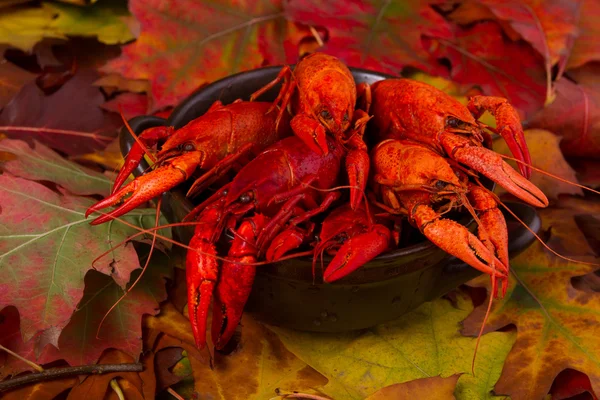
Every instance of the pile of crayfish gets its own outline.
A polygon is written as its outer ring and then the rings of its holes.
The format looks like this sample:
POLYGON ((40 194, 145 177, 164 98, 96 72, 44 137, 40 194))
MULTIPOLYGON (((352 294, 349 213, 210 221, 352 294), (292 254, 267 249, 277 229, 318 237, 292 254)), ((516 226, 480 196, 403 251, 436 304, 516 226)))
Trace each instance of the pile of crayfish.
POLYGON ((386 79, 370 85, 356 84, 348 67, 334 57, 315 52, 301 60, 293 69, 284 66, 276 79, 252 95, 248 101, 237 100, 231 104, 214 103, 207 112, 181 128, 156 127, 143 131, 127 156, 110 196, 90 207, 85 215, 118 204, 117 208, 96 218, 91 224, 100 224, 122 215, 186 181, 195 179, 186 196, 204 195, 204 200, 184 219, 197 222, 186 260, 189 315, 197 347, 205 347, 207 318, 212 301, 212 341, 217 349, 223 348, 234 334, 252 287, 257 261, 276 261, 299 248, 311 249, 314 261, 325 252, 335 255, 323 273, 323 280, 330 283, 344 277, 377 256, 398 246, 400 219, 404 217, 432 243, 491 277, 494 297, 505 294, 509 269, 507 228, 496 197, 480 184, 480 176, 485 176, 525 202, 541 208, 549 205, 546 196, 529 181, 531 161, 518 114, 504 98, 483 96, 470 97, 467 107, 433 86, 408 79, 386 79), (520 174, 491 149, 491 132, 501 135, 519 163, 520 174), (456 209, 468 210, 478 223, 477 236, 443 214, 456 209), (154 154, 153 170, 122 186, 146 153, 154 154), (281 88, 274 102, 257 101, 265 92, 281 83, 281 88), (495 129, 477 120, 487 110, 497 119, 495 129), (226 255, 218 253, 226 232, 231 234, 226 255))

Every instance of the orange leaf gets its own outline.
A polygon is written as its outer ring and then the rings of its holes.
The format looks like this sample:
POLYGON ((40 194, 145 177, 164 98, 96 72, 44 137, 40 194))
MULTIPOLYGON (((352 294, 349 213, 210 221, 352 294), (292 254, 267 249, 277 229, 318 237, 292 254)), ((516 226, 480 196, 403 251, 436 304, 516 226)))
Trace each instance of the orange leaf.
POLYGON ((444 378, 438 376, 418 379, 403 383, 396 384, 382 388, 367 398, 366 400, 406 399, 415 398, 421 400, 455 399, 454 392, 460 374, 457 374, 444 378))

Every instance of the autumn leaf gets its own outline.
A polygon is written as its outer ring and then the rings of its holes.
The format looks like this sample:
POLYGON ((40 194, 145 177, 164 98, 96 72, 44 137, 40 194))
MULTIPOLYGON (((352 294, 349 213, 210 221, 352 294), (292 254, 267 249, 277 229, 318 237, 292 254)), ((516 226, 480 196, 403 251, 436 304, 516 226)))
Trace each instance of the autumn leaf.
POLYGON ((149 106, 148 101, 148 96, 145 94, 125 92, 118 95, 113 99, 103 104, 101 107, 105 110, 120 114, 122 111, 124 118, 129 119, 138 116, 147 114, 149 106))
POLYGON ((75 7, 67 4, 53 3, 42 3, 43 8, 48 10, 56 15, 50 26, 57 31, 69 36, 87 36, 96 37, 98 41, 108 44, 115 44, 126 43, 134 39, 134 38, 126 22, 126 18, 131 18, 126 6, 126 3, 121 0, 103 0, 92 6, 84 7, 75 7))
POLYGON ((99 165, 105 168, 109 171, 118 171, 122 166, 124 162, 123 156, 120 149, 119 139, 118 138, 109 143, 108 146, 103 150, 94 152, 76 156, 73 156, 71 159, 78 162, 85 163, 91 163, 99 165))
MULTIPOLYGON (((276 335, 254 320, 250 315, 244 314, 242 321, 242 338, 236 350, 227 356, 216 354, 212 370, 207 358, 201 356, 195 347, 188 319, 167 302, 158 316, 147 318, 146 325, 151 329, 166 333, 155 346, 156 350, 176 346, 183 347, 190 355, 179 362, 173 369, 179 370, 183 364, 188 366, 178 373, 182 375, 192 374, 195 383, 193 387, 186 388, 190 397, 234 400, 239 399, 267 399, 274 396, 276 388, 312 393, 317 388, 325 384, 327 380, 287 350, 276 335), (245 382, 241 386, 238 382, 245 382)), ((178 392, 183 395, 187 393, 177 388, 178 392)))
POLYGON ((127 10, 119 0, 104 0, 91 7, 79 7, 67 4, 63 4, 43 2, 40 7, 14 7, 3 10, 0 14, 0 43, 8 44, 30 53, 35 44, 45 38, 53 38, 66 39, 68 35, 75 36, 90 36, 97 37, 99 41, 109 44, 124 43, 134 38, 133 37, 124 19, 128 15, 127 10))
POLYGON ((455 399, 454 394, 455 387, 460 375, 456 374, 446 378, 436 377, 423 378, 403 383, 396 384, 382 388, 367 398, 366 400, 371 400, 402 399, 417 398, 421 400, 455 399))
POLYGON ((582 0, 581 9, 579 19, 579 33, 574 43, 566 68, 570 69, 582 66, 589 61, 596 60, 600 60, 600 45, 598 38, 600 35, 600 24, 597 22, 600 14, 600 3, 596 0, 582 0))
POLYGON ((100 107, 105 101, 102 92, 91 84, 98 79, 97 72, 90 70, 82 70, 67 82, 56 92, 47 96, 32 82, 24 86, 19 93, 0 113, 0 132, 6 133, 9 137, 24 140, 35 139, 52 148, 71 155, 76 154, 81 154, 104 148, 116 135, 116 128, 121 127, 122 121, 119 116, 103 111, 100 107), (57 129, 60 133, 52 130, 57 129))
POLYGON ((19 140, 5 139, 0 141, 0 151, 9 153, 17 157, 12 160, 0 163, 0 168, 16 176, 37 181, 51 181, 60 185, 74 194, 82 195, 99 194, 104 196, 109 195, 112 183, 107 177, 99 173, 67 160, 44 145, 34 140, 32 149, 26 142, 19 140))
MULTIPOLYGON (((513 400, 544 398, 559 372, 567 368, 578 370, 589 376, 594 391, 598 393, 600 386, 600 360, 597 356, 600 352, 598 338, 600 331, 600 294, 573 288, 572 279, 590 272, 598 267, 563 260, 545 250, 538 242, 510 262, 513 273, 505 299, 494 303, 490 317, 485 328, 486 332, 494 331, 511 324, 517 326, 517 339, 505 362, 500 379, 495 387, 495 393, 510 395, 513 400)), ((544 230, 552 227, 550 238, 547 243, 551 248, 560 248, 556 245, 570 235, 576 234, 577 228, 572 218, 572 212, 581 213, 583 200, 577 200, 578 207, 573 210, 562 208, 562 202, 558 202, 559 208, 540 210, 544 230), (563 226, 555 227, 556 221, 561 221, 563 226)), ((464 334, 477 335, 487 306, 484 302, 464 322, 464 334)), ((570 249, 579 255, 579 259, 594 261, 591 257, 581 257, 582 251, 570 249)), ((587 205, 599 212, 600 208, 596 205, 587 205)), ((584 241, 578 246, 586 246, 584 241)))
MULTIPOLYGON (((530 152, 533 165, 541 170, 571 182, 578 183, 575 172, 563 157, 559 145, 561 138, 546 130, 534 129, 524 131, 526 141, 530 152)), ((568 194, 583 195, 582 189, 571 184, 562 181, 534 170, 531 176, 530 181, 536 185, 548 198, 557 199, 559 194, 568 194)), ((501 139, 494 142, 494 151, 508 156, 512 156, 504 140, 501 139)), ((505 193, 506 191, 500 187, 496 188, 498 193, 505 193)), ((515 169, 516 167, 516 162, 508 161, 515 169)))
POLYGON ((452 35, 449 23, 431 8, 428 1, 404 2, 376 0, 334 1, 324 2, 313 0, 291 0, 286 6, 286 14, 290 19, 305 24, 325 27, 329 33, 329 38, 323 50, 328 53, 339 58, 349 65, 398 75, 404 66, 411 65, 431 72, 435 70, 421 42, 421 36, 450 39, 452 35))
POLYGON ((8 44, 27 52, 31 51, 34 45, 45 37, 48 38, 60 38, 64 40, 65 36, 51 26, 52 21, 56 16, 49 8, 11 7, 13 8, 3 9, 0 13, 0 43, 8 44))
POLYGON ((558 64, 559 70, 563 70, 568 59, 573 42, 578 33, 577 23, 580 12, 581 0, 570 1, 554 0, 529 0, 514 2, 499 0, 481 0, 480 3, 488 7, 498 18, 506 23, 526 41, 530 43, 535 50, 545 58, 546 64, 547 79, 550 80, 551 66, 558 64))
POLYGON ((472 307, 471 299, 458 291, 456 308, 445 298, 426 303, 398 320, 362 331, 356 332, 329 334, 302 332, 276 327, 271 327, 290 351, 329 379, 329 383, 323 388, 323 392, 334 398, 363 399, 384 387, 417 379, 439 376, 443 378, 463 373, 457 384, 456 393, 466 394, 458 399, 490 399, 490 392, 501 371, 503 361, 510 349, 514 340, 514 332, 504 332, 482 337, 475 364, 475 379, 471 374, 471 365, 476 340, 460 336, 458 330, 460 321, 468 315, 472 307))
MULTIPOLYGON (((92 267, 94 259, 124 239, 138 231, 117 221, 93 227, 84 216, 85 210, 92 204, 93 200, 55 192, 38 183, 10 176, 6 173, 0 176, 0 202, 2 209, 0 216, 0 309, 10 305, 16 306, 21 314, 21 331, 25 342, 38 332, 51 328, 60 330, 67 324, 83 293, 84 274, 92 267)), ((110 257, 99 259, 94 268, 98 271, 110 276, 123 288, 128 281, 131 271, 139 267, 139 260, 131 245, 114 249, 110 257)), ((122 219, 139 226, 148 227, 154 226, 155 210, 134 210, 122 219)))
POLYGON ((565 138, 561 142, 561 149, 566 156, 586 157, 599 158, 600 152, 600 84, 597 78, 600 68, 595 65, 590 65, 571 72, 576 77, 577 83, 564 77, 557 81, 555 85, 556 91, 556 96, 553 102, 533 116, 527 123, 527 127, 534 128, 547 129, 565 138))
POLYGON ((468 28, 457 28, 455 41, 439 40, 436 45, 431 44, 433 54, 439 58, 447 58, 451 63, 450 77, 456 82, 469 87, 475 85, 480 87, 485 95, 505 97, 527 117, 542 108, 546 99, 546 77, 543 59, 533 51, 529 45, 523 42, 513 42, 503 37, 502 31, 499 25, 493 22, 482 22, 468 28))
POLYGON ((153 110, 176 104, 183 98, 202 85, 234 73, 268 64, 277 64, 286 62, 284 44, 289 28, 283 14, 280 1, 229 2, 213 3, 184 0, 175 2, 131 0, 128 7, 141 24, 141 34, 134 43, 124 47, 121 57, 110 61, 102 70, 107 73, 117 73, 129 79, 145 79, 150 80, 153 110), (181 37, 187 38, 183 43, 181 37))
MULTIPOLYGON (((17 94, 23 85, 31 81, 35 78, 35 75, 27 71, 4 59, 0 60, 0 109, 6 105, 11 100, 13 96, 17 94)), ((3 53, 3 49, 0 48, 0 53, 3 53)))

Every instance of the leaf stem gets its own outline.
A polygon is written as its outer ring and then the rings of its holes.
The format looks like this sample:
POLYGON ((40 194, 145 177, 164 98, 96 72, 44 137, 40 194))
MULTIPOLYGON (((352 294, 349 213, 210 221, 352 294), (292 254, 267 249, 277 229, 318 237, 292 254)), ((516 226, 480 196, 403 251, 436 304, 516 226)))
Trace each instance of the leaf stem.
POLYGON ((85 132, 70 130, 56 129, 52 128, 19 126, 0 126, 0 131, 6 131, 29 132, 48 133, 69 135, 74 136, 91 137, 98 141, 103 141, 110 142, 115 138, 110 137, 100 136, 95 133, 85 132))
POLYGON ((143 371, 143 365, 140 363, 127 363, 123 364, 99 364, 59 368, 53 368, 45 370, 42 372, 33 373, 0 382, 0 393, 13 389, 20 386, 32 383, 63 378, 78 375, 97 375, 114 372, 139 372, 143 371))
POLYGON ((41 366, 23 357, 9 349, 1 345, 0 346, 0 350, 2 350, 6 352, 16 358, 20 360, 39 372, 43 372, 44 370, 41 366))

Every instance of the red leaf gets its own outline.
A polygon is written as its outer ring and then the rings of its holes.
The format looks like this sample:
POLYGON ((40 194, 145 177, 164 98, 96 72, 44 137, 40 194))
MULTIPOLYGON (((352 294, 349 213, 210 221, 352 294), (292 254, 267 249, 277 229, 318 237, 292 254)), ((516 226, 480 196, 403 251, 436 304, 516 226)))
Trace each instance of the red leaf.
POLYGON ((600 42, 598 39, 600 36, 600 2, 597 0, 583 0, 580 14, 579 25, 579 34, 576 39, 569 60, 568 58, 567 69, 578 67, 589 61, 596 60, 600 60, 600 42))
POLYGON ((337 0, 325 2, 314 0, 291 0, 286 6, 286 15, 295 21, 310 25, 322 26, 328 29, 330 37, 323 50, 339 58, 351 66, 372 69, 398 75, 403 66, 408 65, 419 67, 427 71, 433 72, 428 54, 422 46, 421 37, 426 36, 448 39, 452 36, 449 24, 429 6, 429 2, 422 0, 410 2, 394 2, 378 0, 361 0, 343 1, 337 0))
POLYGON ((127 92, 118 95, 118 96, 102 105, 102 109, 116 113, 120 113, 122 111, 125 118, 130 119, 137 116, 148 114, 148 98, 146 94, 131 93, 127 92))
POLYGON ((565 155, 583 157, 600 158, 600 83, 597 79, 597 74, 600 70, 600 66, 596 68, 581 68, 576 76, 578 84, 564 77, 555 83, 556 97, 552 103, 534 116, 528 123, 528 127, 547 129, 565 138, 561 141, 561 149, 565 155))
POLYGON ((24 84, 32 81, 36 76, 24 69, 23 69, 4 59, 0 60, 0 109, 6 105, 21 88, 24 84))
MULTIPOLYGON (((21 330, 24 340, 28 340, 38 332, 52 328, 60 330, 67 324, 83 293, 83 278, 87 271, 92 268, 92 261, 115 244, 138 231, 116 222, 92 227, 84 216, 85 210, 92 204, 93 200, 65 194, 59 194, 38 183, 13 177, 5 173, 0 176, 0 202, 2 206, 0 216, 0 309, 10 305, 16 306, 21 314, 21 330)), ((96 270, 110 276, 122 287, 128 282, 131 271, 139 267, 138 257, 132 246, 128 245, 114 250, 110 255, 99 260, 95 265, 96 270)), ((126 216, 124 220, 147 227, 154 225, 155 210, 134 210, 126 216)))
POLYGON ((141 34, 134 43, 124 47, 121 57, 110 61, 102 70, 108 73, 118 73, 129 79, 148 79, 151 83, 151 92, 154 110, 175 104, 200 86, 236 72, 255 68, 265 64, 286 62, 284 44, 288 33, 288 22, 284 19, 280 0, 274 1, 263 0, 247 2, 233 0, 211 3, 186 0, 167 2, 160 0, 131 0, 129 4, 130 10, 141 24, 141 34), (276 43, 265 47, 264 43, 276 43))
POLYGON ((121 122, 119 117, 105 112, 99 107, 105 100, 100 90, 91 84, 98 78, 97 73, 91 70, 83 70, 76 75, 61 87, 57 92, 47 96, 33 82, 27 83, 0 114, 0 131, 4 131, 11 137, 24 140, 35 139, 53 148, 71 155, 87 153, 105 147, 116 135, 116 128, 120 126, 121 122), (81 135, 70 135, 46 132, 33 129, 12 130, 7 127, 27 127, 48 128, 81 132, 81 135))
POLYGON ((553 400, 561 400, 568 399, 572 397, 586 392, 590 394, 593 400, 597 400, 592 388, 589 377, 584 373, 571 369, 564 369, 555 379, 550 390, 553 400))
POLYGON ((545 58, 548 64, 548 73, 551 66, 557 63, 564 64, 568 57, 570 49, 577 34, 577 21, 582 0, 573 0, 569 1, 559 0, 526 0, 522 1, 490 0, 480 0, 499 18, 507 22, 525 40, 530 43, 535 50, 545 58))
MULTIPOLYGON (((156 315, 159 310, 159 303, 166 299, 165 278, 170 277, 171 268, 168 258, 163 254, 155 251, 152 261, 141 280, 127 296, 111 311, 98 332, 99 325, 105 314, 122 295, 124 291, 109 277, 91 270, 85 277, 85 291, 76 311, 67 325, 63 330, 58 341, 59 354, 53 356, 57 358, 63 358, 72 365, 83 365, 96 362, 105 349, 112 348, 124 351, 136 358, 142 352, 142 319, 145 314, 156 315)), ((132 282, 139 274, 135 273, 132 276, 132 282)))
POLYGON ((445 41, 439 41, 440 47, 434 53, 440 57, 447 57, 451 64, 451 76, 453 80, 459 83, 471 86, 476 85, 480 86, 484 94, 505 97, 517 108, 527 116, 543 107, 546 96, 546 76, 542 58, 532 51, 531 47, 523 42, 512 42, 505 38, 499 25, 493 22, 483 22, 466 29, 459 28, 456 38, 456 44, 445 41))

